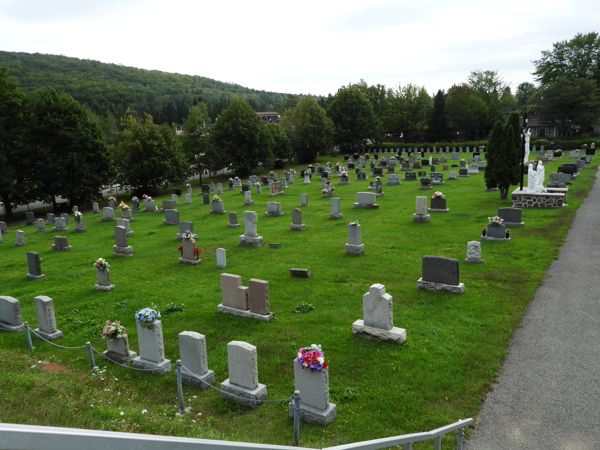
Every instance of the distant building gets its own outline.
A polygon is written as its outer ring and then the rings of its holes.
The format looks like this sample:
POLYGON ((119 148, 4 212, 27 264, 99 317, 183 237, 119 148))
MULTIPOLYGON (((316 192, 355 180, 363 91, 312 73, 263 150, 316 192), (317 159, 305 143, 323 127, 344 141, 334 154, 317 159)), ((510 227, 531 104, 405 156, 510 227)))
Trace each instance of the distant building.
MULTIPOLYGON (((528 121, 527 125, 530 130, 532 136, 549 137, 559 137, 559 123, 555 120, 547 120, 541 117, 537 114, 529 114, 528 117, 528 121)), ((524 118, 521 115, 521 125, 524 118)))
POLYGON ((184 130, 183 129, 183 125, 179 124, 175 124, 175 127, 176 135, 180 135, 183 134, 184 130))
POLYGON ((259 112, 255 113, 260 117, 262 123, 268 123, 273 122, 277 123, 279 122, 281 117, 280 113, 276 112, 259 112))

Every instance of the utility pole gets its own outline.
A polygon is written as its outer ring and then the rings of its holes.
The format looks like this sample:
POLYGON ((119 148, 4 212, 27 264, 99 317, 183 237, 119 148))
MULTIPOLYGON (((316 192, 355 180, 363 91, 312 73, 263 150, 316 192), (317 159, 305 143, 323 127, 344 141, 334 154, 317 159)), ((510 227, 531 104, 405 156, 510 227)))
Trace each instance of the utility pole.
POLYGON ((521 175, 520 190, 523 191, 524 185, 524 162, 525 156, 526 138, 525 136, 527 132, 527 113, 526 106, 524 110, 523 121, 523 125, 522 134, 523 140, 522 144, 521 167, 521 175))

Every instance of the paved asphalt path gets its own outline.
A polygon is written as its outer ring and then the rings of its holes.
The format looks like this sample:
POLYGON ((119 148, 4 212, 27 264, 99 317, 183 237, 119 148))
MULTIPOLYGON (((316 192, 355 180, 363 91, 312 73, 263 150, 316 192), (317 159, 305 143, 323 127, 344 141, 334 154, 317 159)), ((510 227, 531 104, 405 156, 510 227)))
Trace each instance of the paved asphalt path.
POLYGON ((548 271, 549 275, 538 289, 522 321, 522 327, 515 331, 504 365, 499 374, 498 383, 489 394, 479 417, 474 434, 464 447, 468 450, 516 450, 527 449, 600 450, 600 181, 597 180, 589 195, 579 209, 557 260, 552 263, 548 271))

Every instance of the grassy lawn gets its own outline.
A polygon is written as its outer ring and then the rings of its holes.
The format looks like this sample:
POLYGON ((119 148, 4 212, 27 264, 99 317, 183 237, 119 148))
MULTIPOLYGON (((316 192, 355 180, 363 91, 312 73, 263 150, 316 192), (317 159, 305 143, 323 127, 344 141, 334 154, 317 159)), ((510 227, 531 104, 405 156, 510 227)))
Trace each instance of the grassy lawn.
MULTIPOLYGON (((385 187, 379 210, 352 209, 356 191, 366 191, 368 182, 357 182, 350 173, 351 184, 341 187, 337 177, 332 178, 345 219, 328 219, 332 200, 321 197, 319 181, 305 186, 302 179, 275 198, 253 193, 254 207, 245 207, 239 190, 227 190, 221 196, 228 212, 236 211, 241 228, 227 228, 227 215, 209 215, 210 205, 203 205, 196 180, 192 205, 177 205, 182 220, 193 220, 198 245, 204 250, 200 267, 178 264, 178 226, 163 225, 163 213, 134 212, 131 258, 112 256, 113 223, 101 221, 102 215, 84 211, 87 233, 76 233, 72 216, 67 233, 72 252, 51 251, 52 232, 35 233, 35 227, 13 222, 0 250, 0 294, 19 298, 24 319, 35 325, 33 297, 44 294, 54 299, 58 328, 64 332, 63 346, 79 346, 90 340, 97 349, 105 349, 100 333, 104 320, 119 319, 129 330, 130 348, 138 352, 134 312, 155 302, 162 310, 169 303, 185 303, 185 311, 162 316, 166 356, 174 363, 179 356, 178 333, 188 330, 206 334, 209 368, 215 371, 218 384, 227 378, 227 343, 233 340, 247 341, 258 348, 259 382, 267 384, 269 399, 285 399, 294 392, 293 361, 298 347, 321 343, 330 367, 330 400, 337 404, 337 419, 327 428, 302 424, 301 445, 320 447, 434 429, 463 418, 476 416, 503 360, 511 336, 565 238, 576 211, 593 185, 597 165, 586 168, 570 188, 568 206, 561 209, 523 209, 524 228, 514 228, 510 242, 481 242, 484 265, 461 264, 461 280, 465 285, 464 295, 417 290, 423 255, 438 255, 465 260, 467 241, 478 239, 488 217, 512 203, 484 190, 483 174, 451 180, 432 190, 420 190, 418 181, 385 187), (242 275, 244 286, 251 277, 269 281, 269 305, 277 320, 267 323, 215 312, 220 299, 219 274, 224 272, 242 275), (382 283, 394 300, 394 326, 407 329, 407 342, 402 346, 356 338, 351 333, 352 322, 362 318, 362 297, 373 283, 382 283), (431 223, 412 223, 416 195, 430 196, 437 189, 445 193, 450 213, 432 213, 431 223), (263 248, 239 246, 244 209, 258 212, 258 232, 266 240, 263 248), (364 256, 344 256, 348 219, 360 220, 364 256), (96 291, 94 261, 101 256, 109 260, 115 291, 96 291), (309 194, 309 206, 303 208, 305 232, 288 231, 293 208, 299 207, 301 193, 309 194), (27 280, 26 251, 39 251, 45 279, 27 280), (281 202, 284 217, 264 217, 268 200, 281 202), (216 269, 215 248, 227 248, 229 269, 216 269), (291 278, 291 267, 309 268, 314 276, 308 279, 291 278), (315 311, 296 315, 292 309, 301 302, 313 303, 315 311), (16 229, 26 230, 26 247, 14 247, 16 229), (269 243, 281 243, 281 249, 268 248, 269 243)), ((98 361, 106 372, 92 376, 85 351, 60 349, 34 338, 35 353, 28 355, 22 333, 0 332, 0 421, 282 444, 292 444, 293 430, 286 403, 268 403, 256 411, 221 399, 217 391, 185 387, 186 405, 193 409, 183 417, 174 416, 178 410, 174 372, 162 378, 98 361), (63 372, 50 371, 43 367, 48 360, 66 367, 63 372)), ((547 175, 570 158, 557 158, 546 167, 547 175)), ((446 436, 443 448, 453 448, 455 436, 446 436)), ((430 441, 414 448, 431 448, 430 441)), ((130 196, 119 196, 130 204, 130 196)), ((208 181, 227 183, 223 178, 208 181)))

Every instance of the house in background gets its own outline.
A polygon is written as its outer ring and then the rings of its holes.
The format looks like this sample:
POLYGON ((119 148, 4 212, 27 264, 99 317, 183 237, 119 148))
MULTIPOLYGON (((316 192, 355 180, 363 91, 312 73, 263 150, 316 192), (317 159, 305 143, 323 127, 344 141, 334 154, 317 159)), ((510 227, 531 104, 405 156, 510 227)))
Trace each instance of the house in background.
MULTIPOLYGON (((527 126, 530 128, 531 136, 548 137, 559 137, 559 123, 554 120, 547 120, 541 117, 537 114, 528 115, 528 121, 527 126)), ((524 118, 521 115, 521 124, 524 118)))
POLYGON ((280 113, 276 112, 259 112, 255 113, 260 117, 262 123, 266 123, 273 122, 277 123, 279 122, 281 117, 280 113))

